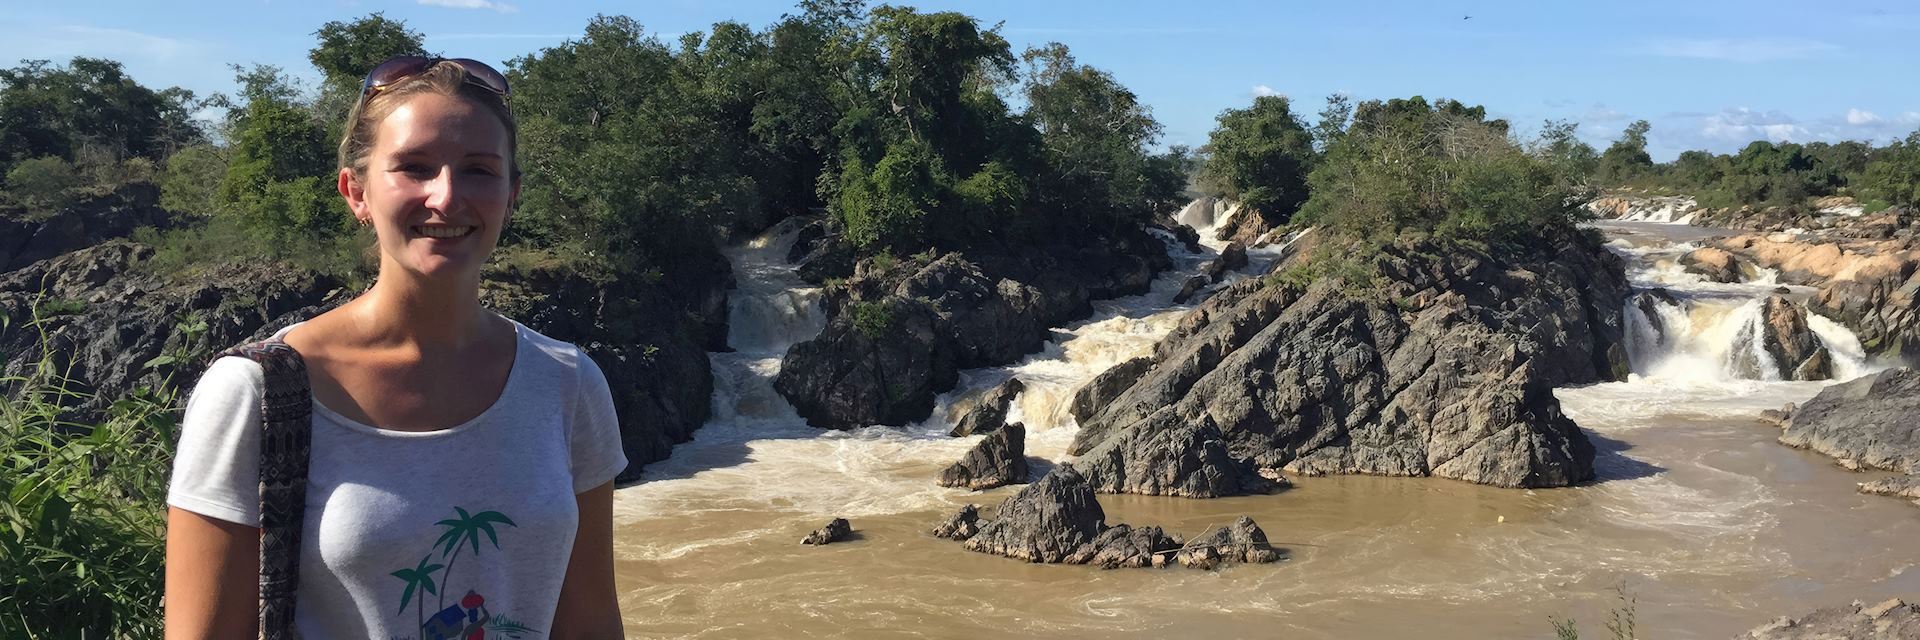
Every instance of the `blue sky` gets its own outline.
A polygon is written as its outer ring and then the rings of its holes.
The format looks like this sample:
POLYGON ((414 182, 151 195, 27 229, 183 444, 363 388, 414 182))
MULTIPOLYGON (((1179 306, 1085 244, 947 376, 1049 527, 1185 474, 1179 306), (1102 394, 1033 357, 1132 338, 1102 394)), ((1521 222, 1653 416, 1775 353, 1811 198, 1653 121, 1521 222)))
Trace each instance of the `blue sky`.
MULTIPOLYGON (((959 9, 990 25, 998 23, 1017 49, 1052 41, 1067 43, 1081 62, 1108 70, 1140 96, 1166 128, 1163 144, 1202 145, 1220 110, 1247 105, 1260 92, 1288 95, 1309 115, 1334 91, 1368 99, 1418 94, 1479 104, 1530 132, 1546 117, 1578 120, 1582 136, 1602 147, 1635 118, 1652 121, 1651 152, 1663 161, 1688 148, 1734 151, 1753 139, 1793 140, 1888 139, 1920 128, 1920 4, 1912 0, 1708 1, 1415 0, 1320 2, 930 0, 913 4, 925 10, 959 9)), ((0 62, 88 55, 120 59, 137 79, 152 86, 180 85, 204 94, 233 88, 228 63, 267 63, 314 77, 305 56, 319 24, 380 11, 426 34, 429 50, 496 62, 555 45, 578 34, 594 13, 627 14, 667 39, 729 18, 761 27, 794 10, 791 1, 538 2, 533 0, 67 1, 0 0, 0 62)))

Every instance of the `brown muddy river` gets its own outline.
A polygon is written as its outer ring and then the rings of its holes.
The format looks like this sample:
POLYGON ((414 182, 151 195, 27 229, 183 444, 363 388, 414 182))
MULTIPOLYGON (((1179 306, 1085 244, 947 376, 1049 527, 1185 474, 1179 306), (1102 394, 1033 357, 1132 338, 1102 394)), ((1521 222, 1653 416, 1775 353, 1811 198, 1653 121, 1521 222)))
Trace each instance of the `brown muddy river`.
MULTIPOLYGON (((735 300, 736 354, 715 354, 716 418, 668 460, 649 466, 645 482, 616 492, 616 572, 629 635, 636 637, 1034 637, 1545 638, 1554 635, 1548 616, 1575 617, 1585 637, 1606 637, 1601 625, 1625 592, 1632 600, 1640 638, 1727 638, 1781 616, 1848 601, 1920 596, 1920 509, 1898 500, 1854 493, 1855 484, 1878 476, 1846 472, 1824 457, 1776 444, 1777 429, 1753 421, 1760 410, 1810 398, 1823 384, 1739 379, 1720 364, 1737 343, 1744 305, 1772 287, 1765 274, 1750 285, 1708 285, 1668 267, 1676 247, 1661 241, 1620 242, 1638 286, 1668 286, 1687 306, 1671 313, 1691 324, 1684 336, 1636 344, 1633 380, 1557 392, 1567 411, 1597 442, 1600 481, 1586 486, 1528 492, 1433 479, 1358 477, 1302 478, 1281 494, 1211 500, 1102 495, 1109 522, 1158 525, 1189 537, 1242 514, 1252 516, 1290 560, 1209 572, 1035 565, 974 553, 925 531, 965 502, 992 507, 1017 487, 975 493, 935 486, 933 478, 976 440, 947 438, 941 412, 922 425, 841 433, 808 429, 765 384, 786 345, 819 329, 813 294, 770 258, 784 253, 784 236, 775 232, 761 244, 734 251, 743 284, 735 300), (855 540, 823 547, 802 547, 798 539, 836 515, 853 521, 855 540)), ((964 374, 962 389, 981 389, 1016 374, 1030 385, 1013 418, 1029 425, 1028 455, 1061 462, 1074 425, 1059 413, 1059 399, 1109 365, 1148 351, 1185 308, 1165 304, 1185 274, 1169 273, 1151 294, 1104 304, 1096 320, 1057 332, 1057 343, 1022 364, 964 374)), ((1871 370, 1844 329, 1814 323, 1848 376, 1871 370)), ((1181 254, 1183 270, 1209 256, 1181 254)))

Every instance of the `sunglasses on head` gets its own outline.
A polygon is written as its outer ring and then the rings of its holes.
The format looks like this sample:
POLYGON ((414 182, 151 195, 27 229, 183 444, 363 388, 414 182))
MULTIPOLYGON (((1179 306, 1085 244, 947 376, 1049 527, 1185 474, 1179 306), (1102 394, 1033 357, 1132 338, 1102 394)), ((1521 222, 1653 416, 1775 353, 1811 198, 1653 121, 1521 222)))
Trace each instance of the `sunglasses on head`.
POLYGON ((421 73, 443 61, 450 61, 462 67, 468 74, 467 83, 482 87, 504 98, 511 96, 507 81, 501 73, 485 63, 466 58, 445 58, 421 56, 398 56, 387 60, 374 67, 363 82, 361 101, 366 101, 373 95, 390 87, 407 78, 421 73))

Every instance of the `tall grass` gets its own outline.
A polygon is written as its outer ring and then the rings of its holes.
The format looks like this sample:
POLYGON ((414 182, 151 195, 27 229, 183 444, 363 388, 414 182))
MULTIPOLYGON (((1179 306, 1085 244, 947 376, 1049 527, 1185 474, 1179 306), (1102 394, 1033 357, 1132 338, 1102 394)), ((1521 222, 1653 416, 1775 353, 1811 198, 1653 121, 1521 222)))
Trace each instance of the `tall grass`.
MULTIPOLYGON (((93 396, 69 376, 45 338, 45 319, 37 314, 19 330, 40 332, 42 348, 39 360, 27 374, 0 379, 0 415, 0 638, 144 638, 160 636, 164 570, 165 492, 178 427, 177 388, 170 379, 155 389, 141 389, 114 401, 98 420, 77 420, 77 408, 93 396)), ((174 352, 147 363, 151 368, 193 356, 174 352)), ((181 330, 204 330, 204 324, 189 320, 181 330)), ((11 320, 0 314, 0 334, 11 328, 11 320)))

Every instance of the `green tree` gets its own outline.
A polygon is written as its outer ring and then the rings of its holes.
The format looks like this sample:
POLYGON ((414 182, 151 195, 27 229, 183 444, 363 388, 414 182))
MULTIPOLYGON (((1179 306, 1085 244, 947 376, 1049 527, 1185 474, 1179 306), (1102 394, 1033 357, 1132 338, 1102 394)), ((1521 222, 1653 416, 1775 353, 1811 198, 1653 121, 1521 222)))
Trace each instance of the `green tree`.
POLYGON ((404 22, 387 18, 379 11, 349 22, 330 21, 314 32, 317 42, 307 57, 323 77, 321 92, 315 101, 314 110, 320 121, 327 124, 331 138, 337 138, 341 124, 358 98, 361 84, 366 76, 375 66, 391 57, 403 55, 429 55, 423 45, 424 35, 408 28, 404 22))
POLYGON ((177 88, 158 93, 136 82, 126 74, 120 62, 76 56, 66 66, 55 66, 44 60, 24 61, 21 66, 0 70, 0 174, 10 169, 13 163, 28 158, 53 156, 76 162, 85 151, 115 163, 134 156, 159 160, 174 147, 199 140, 198 127, 190 120, 192 93, 177 88))
POLYGON ((84 182, 70 163, 58 157, 50 156, 21 161, 5 174, 5 184, 11 197, 31 211, 44 215, 65 207, 75 201, 76 191, 84 182))
POLYGON ((1611 145, 1602 153, 1597 170, 1598 175, 1607 182, 1617 184, 1647 175, 1652 171, 1653 163, 1646 149, 1648 144, 1646 136, 1652 126, 1645 120, 1637 120, 1630 124, 1623 133, 1622 137, 1611 145))
POLYGON ((1920 208, 1920 130, 1916 130, 1902 141, 1891 144, 1880 152, 1872 163, 1865 168, 1862 183, 1863 191, 1872 197, 1881 199, 1891 205, 1920 208))
POLYGON ((1326 105, 1319 114, 1319 118, 1312 130, 1315 150, 1323 153, 1343 136, 1353 115, 1353 104, 1350 96, 1344 93, 1336 93, 1328 96, 1326 105))
POLYGON ((1108 73, 1076 62, 1064 44, 1050 43, 1044 47, 1030 49, 1021 56, 1029 66, 1024 89, 1027 121, 1037 128, 1045 162, 1053 169, 1042 174, 1037 206, 1042 210, 1081 212, 1086 218, 1077 222, 1080 227, 1121 227, 1149 221, 1154 214, 1177 206, 1181 180, 1174 167, 1153 161, 1146 149, 1158 140, 1162 128, 1145 105, 1108 73))
POLYGON ((1202 184, 1215 193, 1234 199, 1258 212, 1273 224, 1285 223, 1308 198, 1307 176, 1314 163, 1313 136, 1291 111, 1289 99, 1278 96, 1261 96, 1247 109, 1228 109, 1219 115, 1217 128, 1210 134, 1208 148, 1211 155, 1202 169, 1202 184))
POLYGON ((1541 134, 1535 144, 1534 153, 1551 164, 1572 182, 1583 183, 1593 175, 1599 165, 1599 157, 1594 148, 1577 137, 1578 124, 1568 121, 1546 120, 1543 125, 1541 134))

